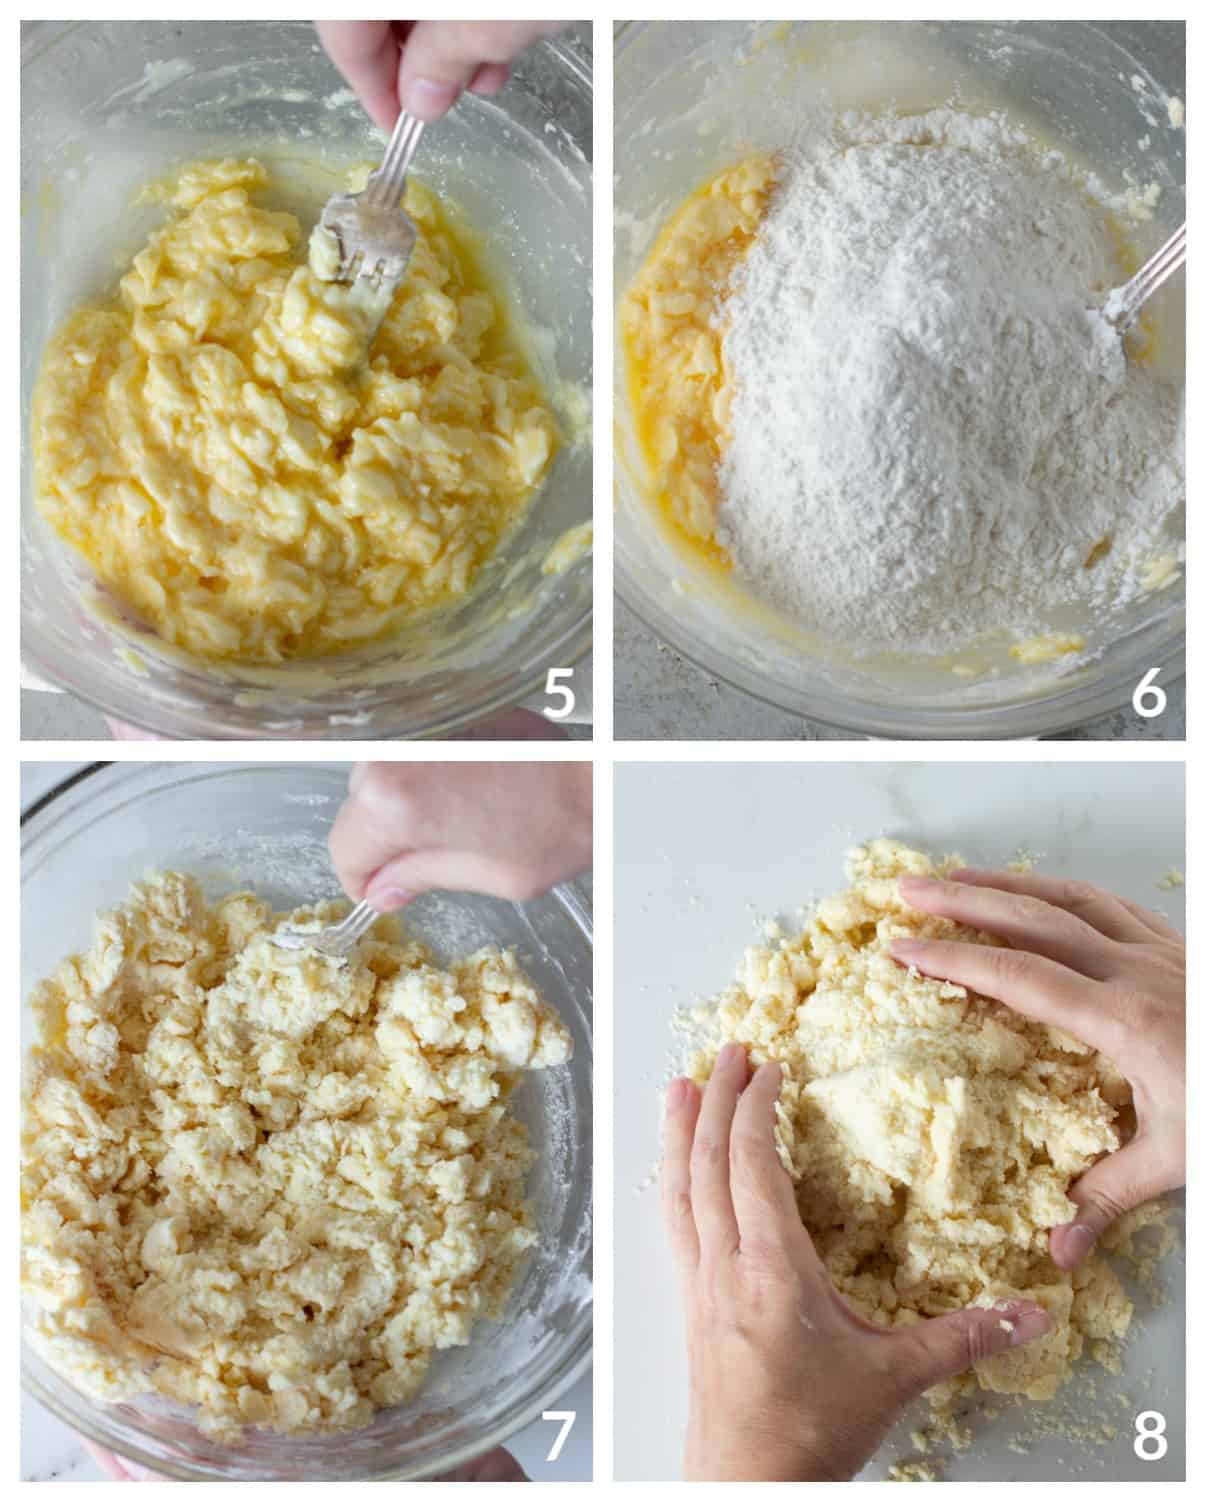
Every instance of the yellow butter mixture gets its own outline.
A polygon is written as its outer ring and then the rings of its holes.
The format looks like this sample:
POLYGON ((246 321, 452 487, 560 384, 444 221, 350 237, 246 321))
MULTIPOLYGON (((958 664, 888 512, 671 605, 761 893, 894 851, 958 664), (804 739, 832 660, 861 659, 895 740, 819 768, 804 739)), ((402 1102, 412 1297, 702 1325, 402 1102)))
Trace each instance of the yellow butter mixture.
MULTIPOLYGON (((436 1350, 468 1344, 476 1320, 501 1316, 524 1254, 537 1241, 524 1181, 534 1155, 507 1102, 523 1070, 557 1066, 571 1057, 572 1039, 508 952, 487 948, 443 968, 392 919, 383 919, 346 961, 277 947, 269 936, 284 917, 249 892, 209 905, 193 879, 170 872, 135 886, 127 902, 97 920, 91 949, 68 959, 33 994, 42 1039, 29 1060, 24 1108, 22 1248, 23 1288, 35 1311, 32 1335, 43 1355, 67 1380, 102 1402, 156 1394, 197 1408, 205 1431, 231 1441, 246 1424, 290 1432, 355 1428, 416 1394, 436 1350)), ((328 903, 290 915, 292 924, 332 923, 347 905, 328 903)))
POLYGON ((729 392, 722 363, 723 309, 732 274, 757 232, 768 205, 775 178, 775 162, 771 156, 757 156, 720 173, 691 195, 673 214, 626 293, 621 308, 621 329, 627 358, 629 399, 655 502, 678 534, 712 559, 723 561, 724 553, 714 538, 716 511, 722 498, 717 473, 723 447, 729 392))
MULTIPOLYGON (((849 889, 820 903, 802 931, 747 950, 733 986, 688 1020, 704 1042, 690 1067, 697 1081, 707 1080, 718 1048, 731 1039, 746 1045, 755 1064, 774 1059, 783 1066, 779 1127, 780 1152, 794 1179, 800 1214, 837 1289, 860 1314, 882 1326, 902 1326, 965 1307, 1025 1298, 1044 1305, 1054 1323, 1045 1337, 989 1358, 930 1398, 937 1404, 974 1388, 1051 1399, 1086 1350, 1116 1371, 1118 1345, 1131 1323, 1133 1302, 1108 1262, 1095 1253, 1072 1273, 1058 1268, 1048 1254, 1048 1231, 1076 1217, 1067 1188, 1095 1159, 1119 1146, 1133 1124, 1129 1086, 1110 1062, 1074 1039, 957 986, 901 967, 888 952, 894 937, 924 937, 996 944, 990 936, 911 909, 898 892, 897 877, 945 870, 920 852, 882 838, 849 854, 849 889)), ((1147 1206, 1125 1218, 1102 1239, 1107 1247, 1128 1247, 1137 1229, 1160 1217, 1162 1206, 1147 1206)))
POLYGON ((264 663, 319 656, 382 636, 414 614, 461 596, 541 485, 557 443, 555 420, 497 300, 433 194, 411 182, 404 206, 420 232, 408 271, 374 339, 369 311, 353 290, 329 280, 333 270, 319 245, 310 265, 299 220, 258 201, 274 184, 262 163, 227 159, 195 163, 143 195, 168 207, 168 220, 134 259, 111 303, 81 309, 54 335, 46 350, 34 399, 33 434, 39 507, 53 530, 81 553, 119 605, 175 646, 205 657, 264 663))

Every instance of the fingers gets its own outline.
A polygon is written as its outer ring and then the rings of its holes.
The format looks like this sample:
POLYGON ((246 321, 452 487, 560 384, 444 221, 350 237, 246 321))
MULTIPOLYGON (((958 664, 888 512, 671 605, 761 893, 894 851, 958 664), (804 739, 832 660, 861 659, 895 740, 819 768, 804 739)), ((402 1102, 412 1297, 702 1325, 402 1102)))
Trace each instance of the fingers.
POLYGON ((504 859, 479 851, 436 848, 404 852, 375 871, 364 886, 364 897, 377 912, 387 912, 402 907, 421 893, 435 890, 476 892, 515 902, 529 901, 546 891, 551 883, 543 882, 527 867, 509 858, 504 859))
POLYGON ((1126 901, 1087 883, 1031 873, 994 872, 964 869, 950 872, 952 881, 963 885, 994 889, 1040 900, 1084 921, 1105 937, 1120 942, 1134 942, 1147 936, 1141 923, 1126 901))
POLYGON ((663 1217, 673 1256, 683 1271, 693 1270, 699 1260, 699 1243, 692 1206, 690 1160, 701 1103, 700 1090, 691 1080, 680 1078, 672 1082, 666 1094, 663 1128, 663 1146, 659 1177, 663 1217))
POLYGON ((734 1115, 730 1145, 731 1196, 742 1247, 752 1244, 773 1245, 793 1255, 811 1246, 799 1215, 791 1179, 779 1156, 775 1138, 775 1113, 782 1077, 781 1067, 775 1063, 761 1064, 741 1095, 734 1115))
POLYGON ((730 1140, 737 1103, 748 1079, 748 1063, 744 1048, 736 1044, 727 1044, 720 1051, 704 1094, 694 1137, 690 1161, 691 1195, 695 1223, 702 1249, 720 1255, 735 1252, 739 1244, 739 1232, 730 1188, 730 1140))
MULTIPOLYGON (((403 53, 398 89, 403 107, 421 119, 433 122, 448 112, 486 64, 503 69, 533 40, 557 31, 565 22, 528 21, 475 22, 471 21, 418 21, 408 37, 403 53)), ((500 75, 496 72, 487 75, 487 83, 493 83, 500 75)))
POLYGON ((521 1482, 529 1479, 516 1459, 503 1447, 496 1448, 434 1479, 451 1482, 521 1482))
POLYGON ((485 96, 496 94, 504 88, 509 78, 510 70, 508 66, 500 64, 481 64, 468 84, 469 91, 485 96))
POLYGON ((1170 939, 1182 944, 1185 942, 1183 933, 1158 913, 1128 899, 1118 899, 1137 922, 1150 931, 1149 935, 1165 939, 1170 939))
POLYGON ((384 792, 380 786, 382 769, 379 764, 359 763, 353 770, 349 783, 349 794, 340 809, 328 837, 328 847, 334 869, 345 891, 355 902, 364 899, 372 876, 397 853, 399 846, 397 822, 388 816, 383 806, 384 792))
POLYGON ((907 876, 899 880, 900 892, 912 907, 994 934, 1018 948, 1046 957, 1094 979, 1105 980, 1118 971, 1117 945, 1084 920, 1041 898, 968 882, 907 876))
POLYGON ((425 873, 429 877, 435 872, 424 872, 420 869, 423 857, 419 855, 387 863, 371 877, 364 889, 363 898, 378 913, 394 912, 406 906, 426 890, 472 890, 449 880, 424 880, 425 873), (401 872, 409 867, 409 886, 401 872))
POLYGON ((1105 1034, 1097 1001, 1101 993, 1096 983, 1049 959, 1022 951, 964 942, 899 939, 891 942, 893 958, 933 977, 947 980, 999 1001, 1022 1014, 1061 1029, 1095 1047, 1099 1046, 1093 1034, 1105 1034))
POLYGON ((1009 1300, 989 1309, 971 1308, 944 1315, 883 1337, 892 1340, 908 1397, 915 1396, 938 1383, 962 1373, 980 1361, 1041 1337, 1052 1328, 1051 1318, 1041 1306, 1029 1301, 1009 1300))
POLYGON ((543 714, 523 709, 511 709, 503 712, 455 734, 451 739, 474 742, 489 741, 560 741, 570 739, 565 729, 550 722, 543 714))
POLYGON ((139 1464, 107 1450, 87 1439, 82 1439, 83 1446, 87 1449, 110 1480, 126 1482, 161 1482, 167 1478, 139 1464))
POLYGON ((1078 1206, 1074 1222, 1051 1229, 1048 1246, 1053 1261, 1061 1268, 1070 1269, 1082 1262, 1104 1231, 1124 1213, 1183 1183, 1185 1173, 1177 1171, 1184 1157, 1145 1134, 1091 1166, 1069 1189, 1069 1197, 1078 1206))
POLYGON ((319 38, 330 59, 359 98, 372 119, 385 131, 392 130, 398 114, 399 48, 397 38, 389 21, 316 21, 319 38))

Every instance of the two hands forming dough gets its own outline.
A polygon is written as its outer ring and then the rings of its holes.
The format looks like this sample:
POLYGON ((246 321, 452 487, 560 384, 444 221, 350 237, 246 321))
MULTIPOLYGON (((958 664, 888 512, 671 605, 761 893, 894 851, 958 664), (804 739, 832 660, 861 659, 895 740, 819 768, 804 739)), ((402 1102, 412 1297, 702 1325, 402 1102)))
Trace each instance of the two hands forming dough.
MULTIPOLYGON (((1051 1318, 1038 1302, 1022 1300, 987 1308, 968 1308, 899 1328, 884 1328, 862 1317, 837 1292, 806 1229, 776 1141, 776 1110, 782 1080, 781 1065, 768 1061, 752 1072, 743 1046, 729 1043, 718 1053, 705 1089, 680 1078, 668 1090, 661 1180, 665 1218, 686 1305, 690 1392, 684 1474, 694 1480, 838 1480, 851 1478, 868 1460, 905 1406, 928 1388, 1049 1332, 1051 1318)), ((1183 938, 1156 914, 1088 885, 1030 875, 957 871, 945 879, 904 876, 898 892, 911 908, 985 932, 1009 947, 940 939, 896 939, 890 951, 899 964, 977 992, 1098 1050, 1125 1078, 1133 1097, 1136 1128, 1125 1145, 1094 1162, 1067 1191, 1076 1216, 1050 1230, 1049 1253, 1057 1269, 1074 1270, 1119 1215, 1185 1182, 1185 950, 1183 938)))

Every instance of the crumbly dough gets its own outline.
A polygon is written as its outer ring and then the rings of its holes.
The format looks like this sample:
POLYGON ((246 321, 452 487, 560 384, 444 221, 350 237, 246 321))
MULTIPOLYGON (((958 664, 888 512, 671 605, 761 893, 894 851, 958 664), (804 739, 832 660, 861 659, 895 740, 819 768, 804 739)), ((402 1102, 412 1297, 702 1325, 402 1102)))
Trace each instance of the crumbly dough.
MULTIPOLYGON (((355 1428, 418 1392, 435 1350, 467 1344, 476 1319, 500 1317, 521 1260, 536 1239, 523 1181, 532 1159, 524 1128, 506 1106, 521 1070, 560 1066, 572 1054, 569 1031, 539 997, 510 952, 487 948, 443 970, 389 918, 345 961, 280 949, 267 936, 284 917, 247 892, 209 906, 192 878, 170 872, 135 886, 126 903, 98 919, 91 950, 66 960, 33 994, 42 1040, 29 1061, 23 1124, 23 1286, 37 1310, 32 1333, 46 1359, 72 1383, 103 1402, 153 1393, 198 1407, 205 1431, 232 1440, 245 1423, 288 1432, 355 1428)), ((332 922, 347 905, 326 903, 290 916, 295 924, 332 922)))
POLYGON ((83 554, 109 592, 168 643, 205 657, 263 663, 318 656, 382 636, 411 615, 461 595, 543 481, 558 439, 554 419, 501 309, 433 195, 412 182, 405 205, 420 234, 405 278, 375 339, 376 310, 357 289, 335 284, 329 237, 315 236, 309 264, 296 217, 262 207, 255 196, 273 186, 268 170, 256 160, 199 161, 143 194, 173 211, 122 279, 116 301, 76 312, 47 345, 34 401, 33 436, 39 508, 54 531, 83 554))
POLYGON ((754 1062, 776 1059, 784 1066, 779 1119, 780 1150, 796 1182, 799 1211, 837 1288, 860 1313, 880 1325, 901 1327, 951 1310, 1021 1298, 1040 1302, 1053 1316, 1053 1329, 1039 1340, 978 1363, 973 1372, 931 1395, 937 1403, 972 1387, 1048 1400, 1055 1394, 1090 1341, 1112 1348, 1128 1331, 1133 1304, 1107 1262, 1095 1254, 1073 1274, 1059 1270, 1047 1254, 1047 1231, 1076 1215, 1066 1189, 1095 1159, 1118 1146, 1130 1124, 1130 1088, 1111 1064, 1089 1047, 964 989, 902 968, 887 952, 892 938, 914 936, 996 944, 990 936, 910 909, 898 893, 898 876, 935 873, 928 856, 882 838, 849 853, 849 890, 821 902, 800 934, 747 950, 734 985, 690 1020, 708 1036, 690 1070, 704 1081, 723 1041, 745 1043, 754 1062))

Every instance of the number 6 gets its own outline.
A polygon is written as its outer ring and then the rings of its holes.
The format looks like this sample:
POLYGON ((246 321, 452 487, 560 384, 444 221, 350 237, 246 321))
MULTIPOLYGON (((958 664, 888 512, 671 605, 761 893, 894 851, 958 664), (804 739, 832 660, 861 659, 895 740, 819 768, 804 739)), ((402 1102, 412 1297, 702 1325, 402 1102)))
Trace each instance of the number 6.
POLYGON ((1136 713, 1144 718, 1155 718, 1163 713, 1167 704, 1167 696, 1164 690, 1154 682, 1160 670, 1154 667, 1146 673, 1134 691, 1132 698, 1132 704, 1136 713))

